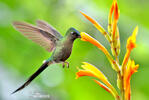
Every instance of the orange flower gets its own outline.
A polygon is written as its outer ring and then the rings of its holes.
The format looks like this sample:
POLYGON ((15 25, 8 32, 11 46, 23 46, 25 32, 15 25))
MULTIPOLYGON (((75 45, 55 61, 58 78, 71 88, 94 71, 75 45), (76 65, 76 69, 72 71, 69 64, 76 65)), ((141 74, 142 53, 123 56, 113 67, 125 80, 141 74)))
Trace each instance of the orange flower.
POLYGON ((84 13, 80 11, 80 13, 92 23, 101 33, 106 34, 104 33, 105 31, 99 23, 84 13))
POLYGON ((126 70, 124 74, 124 84, 125 94, 125 98, 126 100, 130 100, 131 93, 130 84, 131 75, 136 72, 137 72, 137 70, 139 66, 138 64, 136 65, 135 66, 135 62, 130 60, 129 59, 128 64, 126 68, 126 70))
POLYGON ((107 52, 106 48, 95 39, 93 38, 89 35, 84 32, 82 32, 80 33, 81 37, 82 42, 83 41, 87 41, 91 43, 97 47, 103 52, 106 54, 107 54, 108 50, 107 52))
POLYGON ((118 94, 114 87, 112 86, 105 75, 98 69, 94 66, 86 62, 83 62, 83 64, 85 64, 80 66, 84 69, 78 69, 80 70, 76 73, 77 77, 76 75, 77 80, 79 77, 86 76, 90 76, 98 78, 101 82, 100 82, 96 80, 94 80, 94 81, 107 91, 113 95, 114 97, 118 97, 118 94), (102 82, 105 84, 100 83, 102 82))
POLYGON ((105 85, 101 83, 101 82, 94 79, 92 80, 94 81, 100 86, 106 90, 107 92, 112 93, 111 89, 110 89, 105 85))
POLYGON ((107 79, 103 73, 94 66, 86 62, 83 62, 83 64, 85 64, 80 66, 85 70, 79 70, 79 72, 77 72, 77 77, 75 78, 78 78, 82 76, 91 76, 96 77, 102 81, 109 86, 109 83, 107 79))
POLYGON ((111 41, 111 39, 109 35, 101 25, 96 21, 84 13, 80 11, 81 14, 86 18, 99 30, 105 37, 110 43, 111 41))
POLYGON ((114 3, 114 20, 118 20, 119 16, 118 7, 117 0, 115 0, 114 3))
POLYGON ((114 2, 114 14, 113 27, 113 37, 115 37, 115 34, 117 26, 117 22, 119 17, 118 8, 117 1, 116 0, 112 2, 114 2))
POLYGON ((122 64, 123 74, 125 69, 125 68, 127 64, 130 54, 132 49, 136 47, 136 36, 138 32, 138 27, 137 25, 133 32, 131 36, 128 38, 126 47, 127 49, 124 59, 122 64))
POLYGON ((108 31, 111 38, 112 32, 112 16, 114 9, 114 2, 113 2, 111 7, 110 10, 108 18, 108 31))
POLYGON ((111 19, 112 17, 112 16, 114 9, 114 2, 115 4, 114 0, 110 9, 109 16, 111 19))
POLYGON ((120 65, 119 60, 120 46, 119 29, 117 25, 119 17, 119 11, 118 7, 117 0, 113 0, 112 6, 111 6, 108 18, 108 32, 106 32, 104 28, 96 21, 84 13, 82 11, 81 14, 86 18, 103 34, 110 44, 113 57, 111 55, 103 45, 95 39, 93 38, 89 35, 84 32, 82 32, 80 33, 81 37, 81 40, 90 42, 91 43, 97 47, 105 54, 109 61, 112 67, 117 73, 118 78, 117 79, 117 85, 120 90, 121 95, 122 97, 120 98, 115 88, 112 86, 103 73, 94 66, 90 64, 84 62, 82 66, 80 66, 84 69, 78 71, 76 75, 77 75, 77 78, 84 76, 89 76, 94 77, 99 79, 100 81, 93 79, 96 83, 114 96, 116 100, 122 100, 120 99, 126 100, 130 100, 131 92, 130 83, 131 75, 136 72, 139 66, 140 65, 135 65, 135 62, 130 60, 129 59, 131 51, 136 47, 136 36, 138 32, 138 26, 135 28, 131 36, 128 38, 126 48, 126 53, 123 60, 122 65, 120 65), (114 56, 114 60, 113 58, 114 56))
POLYGON ((133 32, 132 34, 133 35, 129 37, 127 41, 127 49, 130 51, 134 48, 136 47, 136 36, 138 32, 138 27, 137 25, 133 32))
POLYGON ((86 33, 84 32, 82 32, 80 33, 81 37, 82 42, 83 41, 87 41, 91 43, 100 49, 107 57, 111 64, 113 69, 117 71, 119 71, 119 68, 116 62, 115 62, 110 54, 105 47, 101 44, 95 39, 86 33), (114 65, 114 66, 113 67, 113 65, 114 65))

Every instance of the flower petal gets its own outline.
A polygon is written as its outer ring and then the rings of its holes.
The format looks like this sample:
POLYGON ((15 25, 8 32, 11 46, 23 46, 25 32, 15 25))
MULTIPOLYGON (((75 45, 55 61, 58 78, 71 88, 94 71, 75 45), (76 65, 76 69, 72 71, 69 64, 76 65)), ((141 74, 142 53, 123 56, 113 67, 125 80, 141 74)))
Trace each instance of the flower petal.
POLYGON ((127 49, 131 50, 136 47, 136 36, 138 32, 138 27, 137 25, 133 32, 131 36, 128 38, 127 43, 127 49))
POLYGON ((78 69, 80 70, 76 73, 77 77, 75 78, 78 78, 82 76, 90 76, 98 78, 101 82, 105 83, 103 84, 95 80, 94 81, 100 85, 102 87, 112 94, 115 98, 119 97, 117 91, 116 90, 110 83, 107 79, 105 75, 98 69, 94 66, 86 62, 83 62, 83 64, 85 64, 80 66, 84 69, 82 70, 78 69))
POLYGON ((108 80, 107 79, 103 73, 98 69, 94 66, 86 62, 83 62, 84 65, 81 66, 84 70, 90 72, 91 73, 96 77, 102 81, 106 84, 108 80))
POLYGON ((101 82, 94 79, 93 79, 98 85, 105 89, 105 90, 113 95, 111 89, 109 88, 105 85, 101 83, 101 82))
POLYGON ((80 77, 85 76, 89 76, 96 77, 94 74, 88 71, 84 70, 79 70, 76 74, 76 79, 78 79, 80 77))
POLYGON ((98 23, 90 17, 84 13, 80 11, 81 14, 86 18, 93 24, 97 25, 98 23))
POLYGON ((109 17, 112 18, 112 16, 114 9, 114 3, 113 1, 111 8, 110 7, 109 17))
POLYGON ((80 13, 92 23, 102 34, 106 34, 105 31, 102 26, 98 23, 96 22, 98 21, 96 21, 84 13, 80 11, 80 13))
POLYGON ((137 72, 137 70, 139 66, 138 63, 136 66, 135 63, 132 59, 132 61, 130 60, 129 59, 128 64, 126 68, 126 70, 124 76, 124 82, 125 94, 125 98, 128 100, 130 100, 131 93, 130 84, 130 80, 133 73, 137 72))
POLYGON ((84 62, 82 63, 85 64, 80 66, 85 70, 80 70, 76 73, 77 77, 75 78, 78 78, 82 76, 90 76, 98 78, 100 80, 109 87, 111 87, 111 85, 107 79, 107 77, 101 72, 103 71, 101 71, 94 66, 86 62, 84 62))
POLYGON ((118 6, 117 1, 118 0, 114 0, 114 20, 118 20, 119 16, 118 6))
POLYGON ((95 39, 86 33, 85 32, 81 32, 80 34, 81 36, 81 40, 90 42, 91 43, 100 49, 107 57, 112 66, 112 67, 115 71, 119 71, 119 68, 115 61, 114 61, 112 57, 105 47, 101 44, 95 39))
POLYGON ((128 38, 126 48, 127 46, 127 49, 124 59, 123 58, 122 69, 123 71, 121 72, 125 73, 125 69, 127 68, 125 68, 128 62, 130 54, 132 49, 136 47, 136 36, 138 32, 138 27, 137 25, 133 32, 131 36, 128 38))
POLYGON ((84 32, 82 32, 80 33, 81 37, 82 42, 83 41, 87 41, 91 43, 97 47, 106 54, 107 54, 108 50, 107 52, 106 48, 95 39, 86 33, 84 32))
POLYGON ((114 2, 113 2, 111 7, 110 10, 108 18, 108 31, 111 38, 112 35, 112 16, 114 9, 114 2))
POLYGON ((115 33, 117 28, 117 24, 119 16, 118 8, 117 1, 117 0, 112 1, 114 2, 114 14, 113 27, 113 39, 115 39, 115 33))

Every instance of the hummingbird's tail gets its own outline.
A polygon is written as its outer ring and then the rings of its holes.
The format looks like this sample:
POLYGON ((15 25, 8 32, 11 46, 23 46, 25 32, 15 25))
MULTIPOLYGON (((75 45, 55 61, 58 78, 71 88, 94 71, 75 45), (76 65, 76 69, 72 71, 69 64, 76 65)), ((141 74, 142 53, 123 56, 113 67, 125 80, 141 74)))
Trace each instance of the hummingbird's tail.
POLYGON ((52 61, 50 60, 46 60, 38 70, 31 76, 29 78, 25 83, 13 92, 10 94, 13 94, 21 90, 30 84, 32 80, 33 80, 45 69, 51 64, 52 64, 52 61))

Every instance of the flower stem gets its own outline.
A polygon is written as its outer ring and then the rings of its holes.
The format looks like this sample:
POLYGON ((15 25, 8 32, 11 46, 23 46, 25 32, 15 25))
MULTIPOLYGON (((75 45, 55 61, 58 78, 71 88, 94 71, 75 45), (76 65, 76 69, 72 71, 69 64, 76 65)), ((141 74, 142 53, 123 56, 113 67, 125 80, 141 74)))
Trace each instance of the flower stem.
MULTIPOLYGON (((119 58, 120 57, 116 56, 115 57, 116 62, 119 67, 119 69, 121 70, 117 71, 118 79, 116 80, 119 80, 119 83, 117 83, 120 90, 121 96, 121 98, 119 100, 125 100, 125 96, 124 83, 124 79, 122 70, 124 69, 120 68, 119 63, 119 58)), ((119 99, 115 99, 117 100, 119 99)))
POLYGON ((122 84, 121 91, 121 96, 122 100, 125 100, 125 95, 124 82, 124 77, 125 76, 121 75, 121 82, 122 80, 121 86, 122 84))

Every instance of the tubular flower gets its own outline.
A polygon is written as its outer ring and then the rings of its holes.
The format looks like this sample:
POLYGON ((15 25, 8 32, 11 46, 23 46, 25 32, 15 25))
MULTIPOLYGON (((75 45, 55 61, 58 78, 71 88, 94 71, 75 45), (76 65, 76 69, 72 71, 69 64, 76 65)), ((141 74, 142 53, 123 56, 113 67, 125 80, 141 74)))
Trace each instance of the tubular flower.
POLYGON ((97 47, 103 52, 106 54, 108 53, 108 52, 104 46, 95 39, 89 35, 84 32, 82 32, 80 33, 81 37, 82 42, 83 41, 87 41, 91 43, 97 47))
POLYGON ((94 79, 92 80, 94 81, 100 86, 106 90, 107 92, 112 93, 111 89, 108 88, 110 87, 108 87, 100 82, 101 81, 98 81, 94 79))
POLYGON ((111 7, 110 10, 108 18, 108 31, 111 37, 112 34, 112 16, 114 9, 114 2, 113 2, 111 7))
POLYGON ((134 61, 129 60, 130 54, 134 47, 135 49, 136 45, 136 36, 138 32, 138 26, 135 28, 131 36, 128 38, 126 46, 126 53, 123 60, 122 65, 119 63, 120 45, 119 29, 117 23, 118 23, 119 15, 119 11, 118 7, 117 0, 113 0, 113 2, 109 12, 108 21, 108 32, 106 32, 104 28, 96 21, 84 13, 83 12, 79 12, 94 25, 105 37, 108 41, 110 45, 111 49, 111 55, 108 51, 102 44, 95 39, 89 35, 87 33, 83 32, 80 33, 82 42, 83 41, 85 41, 89 42, 97 47, 105 54, 108 59, 110 63, 112 68, 117 72, 117 86, 120 91, 121 97, 120 99, 119 95, 115 89, 110 83, 102 72, 94 66, 90 64, 84 62, 82 66, 80 66, 84 69, 78 69, 80 70, 76 73, 77 77, 78 78, 82 76, 90 76, 98 78, 100 81, 93 79, 96 83, 110 93, 115 97, 115 100, 130 100, 131 95, 130 80, 132 74, 136 72, 139 66, 140 65, 135 65, 134 61))
POLYGON ((113 38, 115 38, 115 34, 117 26, 117 22, 119 17, 118 8, 117 2, 118 1, 114 0, 114 14, 113 27, 113 38))
POLYGON ((85 64, 80 66, 84 69, 78 69, 80 70, 76 73, 77 77, 76 75, 77 80, 79 77, 86 76, 90 76, 98 78, 101 82, 100 82, 96 80, 94 80, 95 82, 103 88, 110 93, 115 97, 118 97, 118 94, 114 87, 112 86, 105 75, 98 69, 94 66, 86 62, 83 62, 83 64, 85 64), (101 83, 102 82, 104 83, 101 83))
POLYGON ((110 54, 104 46, 95 39, 86 33, 84 32, 82 32, 80 33, 81 37, 82 42, 83 41, 87 41, 91 43, 100 49, 107 57, 111 64, 113 69, 117 71, 119 70, 119 68, 116 62, 115 62, 110 54), (113 65, 114 65, 114 66, 113 67, 113 65))
POLYGON ((130 51, 134 48, 136 47, 136 36, 138 32, 138 27, 137 25, 132 34, 128 39, 127 42, 127 49, 130 51))
POLYGON ((138 63, 136 66, 135 63, 133 60, 129 60, 128 62, 128 66, 127 64, 126 70, 124 74, 124 84, 125 94, 125 98, 126 100, 130 100, 131 93, 130 84, 131 75, 136 72, 137 72, 137 70, 139 66, 138 63))
POLYGON ((136 36, 138 32, 138 27, 137 25, 133 32, 131 36, 128 38, 126 47, 127 49, 124 59, 122 64, 123 74, 125 69, 125 68, 127 64, 130 54, 132 49, 136 47, 136 36))
POLYGON ((80 11, 81 14, 93 24, 105 37, 110 43, 111 41, 111 39, 109 35, 101 25, 96 21, 84 13, 80 11))
POLYGON ((96 21, 84 13, 80 11, 80 13, 92 23, 102 34, 106 34, 104 33, 105 31, 102 26, 98 23, 96 22, 98 21, 96 21))
POLYGON ((111 8, 110 9, 109 16, 112 20, 112 16, 114 9, 114 3, 116 2, 113 2, 111 8))
POLYGON ((109 33, 112 38, 111 50, 113 55, 116 57, 118 57, 118 55, 120 52, 120 42, 118 29, 117 25, 119 17, 119 12, 118 7, 117 0, 113 0, 113 2, 109 15, 109 22, 108 29, 109 33), (114 12, 113 21, 112 20, 112 15, 114 12))

